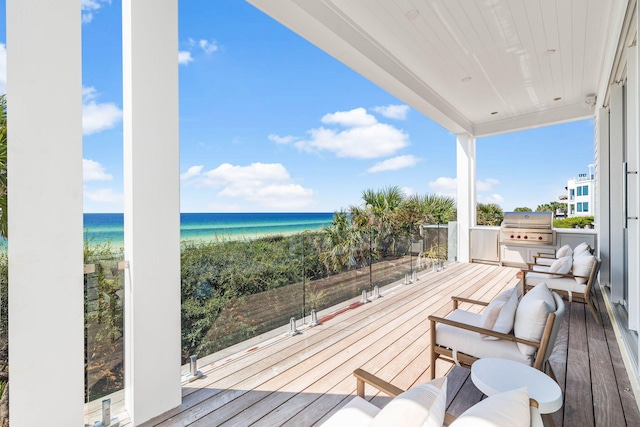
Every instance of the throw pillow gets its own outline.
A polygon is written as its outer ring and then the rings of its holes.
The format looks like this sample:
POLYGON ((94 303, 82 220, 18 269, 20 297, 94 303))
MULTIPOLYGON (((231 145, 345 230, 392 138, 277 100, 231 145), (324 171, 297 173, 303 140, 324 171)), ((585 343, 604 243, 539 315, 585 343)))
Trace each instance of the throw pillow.
POLYGON ((371 426, 377 427, 396 425, 402 424, 403 427, 441 427, 444 422, 444 416, 446 408, 447 382, 447 377, 441 377, 435 379, 428 383, 414 387, 397 396, 383 408, 373 420, 371 426))
MULTIPOLYGON (((497 332, 505 333, 509 333, 513 328, 515 318, 515 314, 519 298, 519 291, 517 287, 505 291, 498 295, 485 309, 482 315, 482 328, 491 329, 497 332)), ((498 338, 487 335, 483 335, 483 340, 497 340, 498 338)))
MULTIPOLYGON (((516 337, 536 342, 540 342, 547 320, 548 314, 556 310, 556 305, 552 294, 545 283, 543 282, 538 284, 531 290, 523 296, 518 305, 516 312, 514 327, 514 333, 516 337)), ((536 352, 536 347, 518 343, 518 347, 523 355, 530 357, 536 352)))
POLYGON ((582 243, 576 246, 573 251, 573 256, 574 258, 586 251, 590 252, 591 250, 590 246, 585 242, 582 243))
POLYGON ((571 247, 568 244, 563 246, 556 251, 556 258, 561 258, 566 256, 570 256, 572 255, 572 251, 571 247))
POLYGON ((586 284, 589 276, 593 267, 593 265, 596 261, 594 255, 587 255, 588 251, 582 255, 574 258, 573 263, 573 273, 578 284, 586 284), (578 276, 584 276, 582 277, 576 277, 578 276))
POLYGON ((529 396, 526 388, 522 388, 498 394, 486 398, 470 408, 457 418, 454 422, 450 424, 450 427, 495 427, 499 426, 520 427, 529 427, 531 423, 531 418, 529 402, 529 396))
POLYGON ((549 268, 548 272, 553 273, 562 274, 566 274, 570 272, 573 264, 573 260, 571 256, 565 256, 567 257, 560 258, 553 262, 549 268))

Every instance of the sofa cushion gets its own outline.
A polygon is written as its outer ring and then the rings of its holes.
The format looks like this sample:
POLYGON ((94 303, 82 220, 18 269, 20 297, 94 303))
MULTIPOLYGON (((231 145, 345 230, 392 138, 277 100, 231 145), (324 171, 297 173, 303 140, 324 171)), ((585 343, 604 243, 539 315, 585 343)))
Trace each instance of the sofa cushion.
MULTIPOLYGON (((519 296, 519 290, 515 288, 504 291, 491 301, 491 302, 484 310, 482 314, 482 328, 491 329, 497 332, 508 333, 512 331, 515 318, 515 312, 517 307, 519 296)), ((495 340, 499 338, 486 335, 482 335, 484 340, 495 340)))
POLYGON ((567 256, 565 257, 559 258, 551 264, 548 271, 551 273, 566 274, 570 272, 573 264, 573 260, 571 256, 567 256))
POLYGON ((488 397, 470 408, 458 417, 449 427, 529 427, 531 424, 531 414, 529 402, 529 396, 526 388, 520 388, 488 397))
MULTIPOLYGON (((532 361, 531 357, 526 356, 522 354, 515 343, 507 340, 501 340, 487 341, 482 339, 481 334, 464 329, 443 324, 436 324, 436 343, 447 348, 479 358, 490 357, 497 357, 512 360, 531 365, 532 361)), ((482 327, 481 315, 463 310, 455 310, 445 317, 454 321, 475 326, 482 327)))
MULTIPOLYGON (((531 290, 523 296, 518 305, 516 312, 514 327, 514 333, 516 337, 536 342, 540 342, 547 320, 548 314, 557 310, 553 296, 545 283, 539 283, 531 290)), ((517 345, 524 356, 531 358, 536 351, 535 347, 519 343, 517 345)))
POLYGON ((431 382, 414 387, 402 393, 396 397, 383 408, 374 418, 370 426, 379 427, 384 427, 396 425, 400 425, 403 427, 442 427, 446 408, 447 382, 447 377, 441 377, 433 380, 431 382))
POLYGON ((349 426, 353 427, 362 426, 369 426, 376 415, 380 412, 380 408, 372 404, 359 396, 356 396, 335 413, 320 426, 325 427, 338 427, 349 426))
POLYGON ((586 276, 584 277, 575 277, 575 280, 580 284, 586 284, 591 273, 593 266, 596 261, 595 257, 587 252, 573 259, 573 272, 572 272, 574 276, 586 276))

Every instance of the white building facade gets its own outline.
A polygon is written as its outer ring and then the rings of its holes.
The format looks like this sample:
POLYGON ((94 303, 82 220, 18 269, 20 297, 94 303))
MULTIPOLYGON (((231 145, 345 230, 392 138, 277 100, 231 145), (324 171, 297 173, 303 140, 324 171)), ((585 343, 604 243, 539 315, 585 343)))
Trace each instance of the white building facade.
POLYGON ((596 210, 595 201, 595 182, 593 174, 583 173, 585 174, 579 174, 577 178, 570 179, 567 183, 567 217, 593 216, 596 210))

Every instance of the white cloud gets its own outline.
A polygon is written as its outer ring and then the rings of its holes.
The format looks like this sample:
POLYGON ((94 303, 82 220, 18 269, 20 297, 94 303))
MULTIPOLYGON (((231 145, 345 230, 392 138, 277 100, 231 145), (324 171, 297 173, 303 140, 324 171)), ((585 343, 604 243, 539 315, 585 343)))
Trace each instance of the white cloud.
POLYGON ((483 181, 476 181, 476 190, 479 191, 491 191, 495 185, 499 184, 498 180, 491 178, 489 178, 483 181))
POLYGON ((83 95, 83 115, 82 119, 83 129, 83 134, 88 135, 112 128, 122 119, 122 110, 113 103, 100 103, 96 102, 97 92, 94 87, 83 87, 82 91, 83 95))
POLYGON ((407 116, 409 110, 409 106, 405 105, 389 105, 387 106, 379 106, 372 108, 372 110, 388 118, 400 120, 405 120, 407 116))
POLYGON ((428 182, 428 187, 438 194, 452 197, 456 197, 457 185, 456 178, 446 177, 440 177, 433 181, 428 182))
POLYGON ((113 189, 109 188, 103 188, 105 189, 90 190, 84 189, 84 196, 88 199, 94 202, 110 204, 123 204, 123 195, 119 193, 116 193, 113 189))
POLYGON ((493 194, 489 195, 478 195, 477 200, 479 203, 488 204, 496 204, 500 205, 504 202, 504 198, 499 194, 493 194))
POLYGON ((397 170, 409 167, 415 166, 419 160, 419 159, 412 155, 404 155, 385 160, 376 164, 372 167, 366 171, 370 173, 375 173, 384 171, 397 170))
POLYGON ((289 144, 293 142, 298 139, 297 137, 289 135, 285 136, 281 136, 274 134, 270 134, 269 136, 268 134, 268 139, 277 143, 278 144, 289 144))
POLYGON ((179 51, 178 54, 178 63, 184 65, 189 63, 193 61, 193 58, 190 51, 179 51))
POLYGON ((88 159, 83 159, 83 181, 108 181, 113 179, 112 175, 106 173, 105 168, 98 162, 88 159))
POLYGON ((198 44, 203 51, 208 54, 212 53, 218 50, 220 48, 219 47, 218 43, 214 40, 210 41, 204 39, 200 39, 202 40, 199 40, 198 44))
POLYGON ((314 191, 293 182, 286 168, 280 163, 267 164, 263 163, 253 163, 247 166, 239 166, 225 163, 212 170, 204 172, 196 166, 190 168, 186 174, 193 178, 192 182, 196 185, 220 189, 217 194, 222 197, 235 198, 255 203, 264 208, 283 210, 301 209, 310 206, 313 202, 314 191))
POLYGON ((82 0, 81 2, 82 18, 82 23, 88 23, 92 22, 93 17, 93 13, 101 8, 103 3, 111 4, 111 0, 82 0))
POLYGON ((368 159, 389 156, 394 154, 399 150, 409 145, 409 136, 401 130, 387 124, 380 123, 362 108, 357 108, 353 110, 326 114, 321 121, 326 124, 335 124, 348 128, 343 130, 333 129, 322 127, 309 130, 310 139, 297 141, 294 145, 301 150, 312 152, 329 151, 340 157, 368 159))
POLYGON ((0 43, 0 93, 6 93, 7 73, 6 48, 6 46, 4 43, 0 43))
POLYGON ((375 117, 367 113, 365 109, 360 107, 349 111, 341 111, 327 114, 321 118, 322 123, 329 124, 336 124, 348 127, 358 127, 375 125, 377 121, 375 117))
POLYGON ((200 176, 202 170, 204 166, 200 165, 196 165, 198 166, 193 166, 188 169, 186 173, 180 175, 180 179, 185 180, 187 180, 194 177, 200 176))

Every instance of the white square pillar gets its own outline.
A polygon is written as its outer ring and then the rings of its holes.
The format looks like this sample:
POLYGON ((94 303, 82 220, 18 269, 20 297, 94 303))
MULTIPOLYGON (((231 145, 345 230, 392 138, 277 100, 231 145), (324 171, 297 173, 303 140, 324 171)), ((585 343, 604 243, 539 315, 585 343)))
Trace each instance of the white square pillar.
POLYGON ((37 0, 7 0, 6 9, 7 40, 8 146, 9 312, 10 418, 12 427, 35 426, 45 423, 63 426, 82 426, 84 419, 84 344, 82 126, 81 27, 80 0, 64 0, 52 2, 37 0))
POLYGON ((126 405, 134 425, 138 425, 181 404, 180 360, 180 236, 178 97, 178 15, 177 0, 123 0, 123 42, 124 176, 125 258, 130 263, 125 275, 125 389, 126 405))
POLYGON ((457 195, 456 199, 458 228, 458 260, 461 262, 469 262, 470 258, 470 227, 474 226, 476 222, 476 141, 474 137, 469 134, 460 134, 456 135, 457 141, 457 195))

